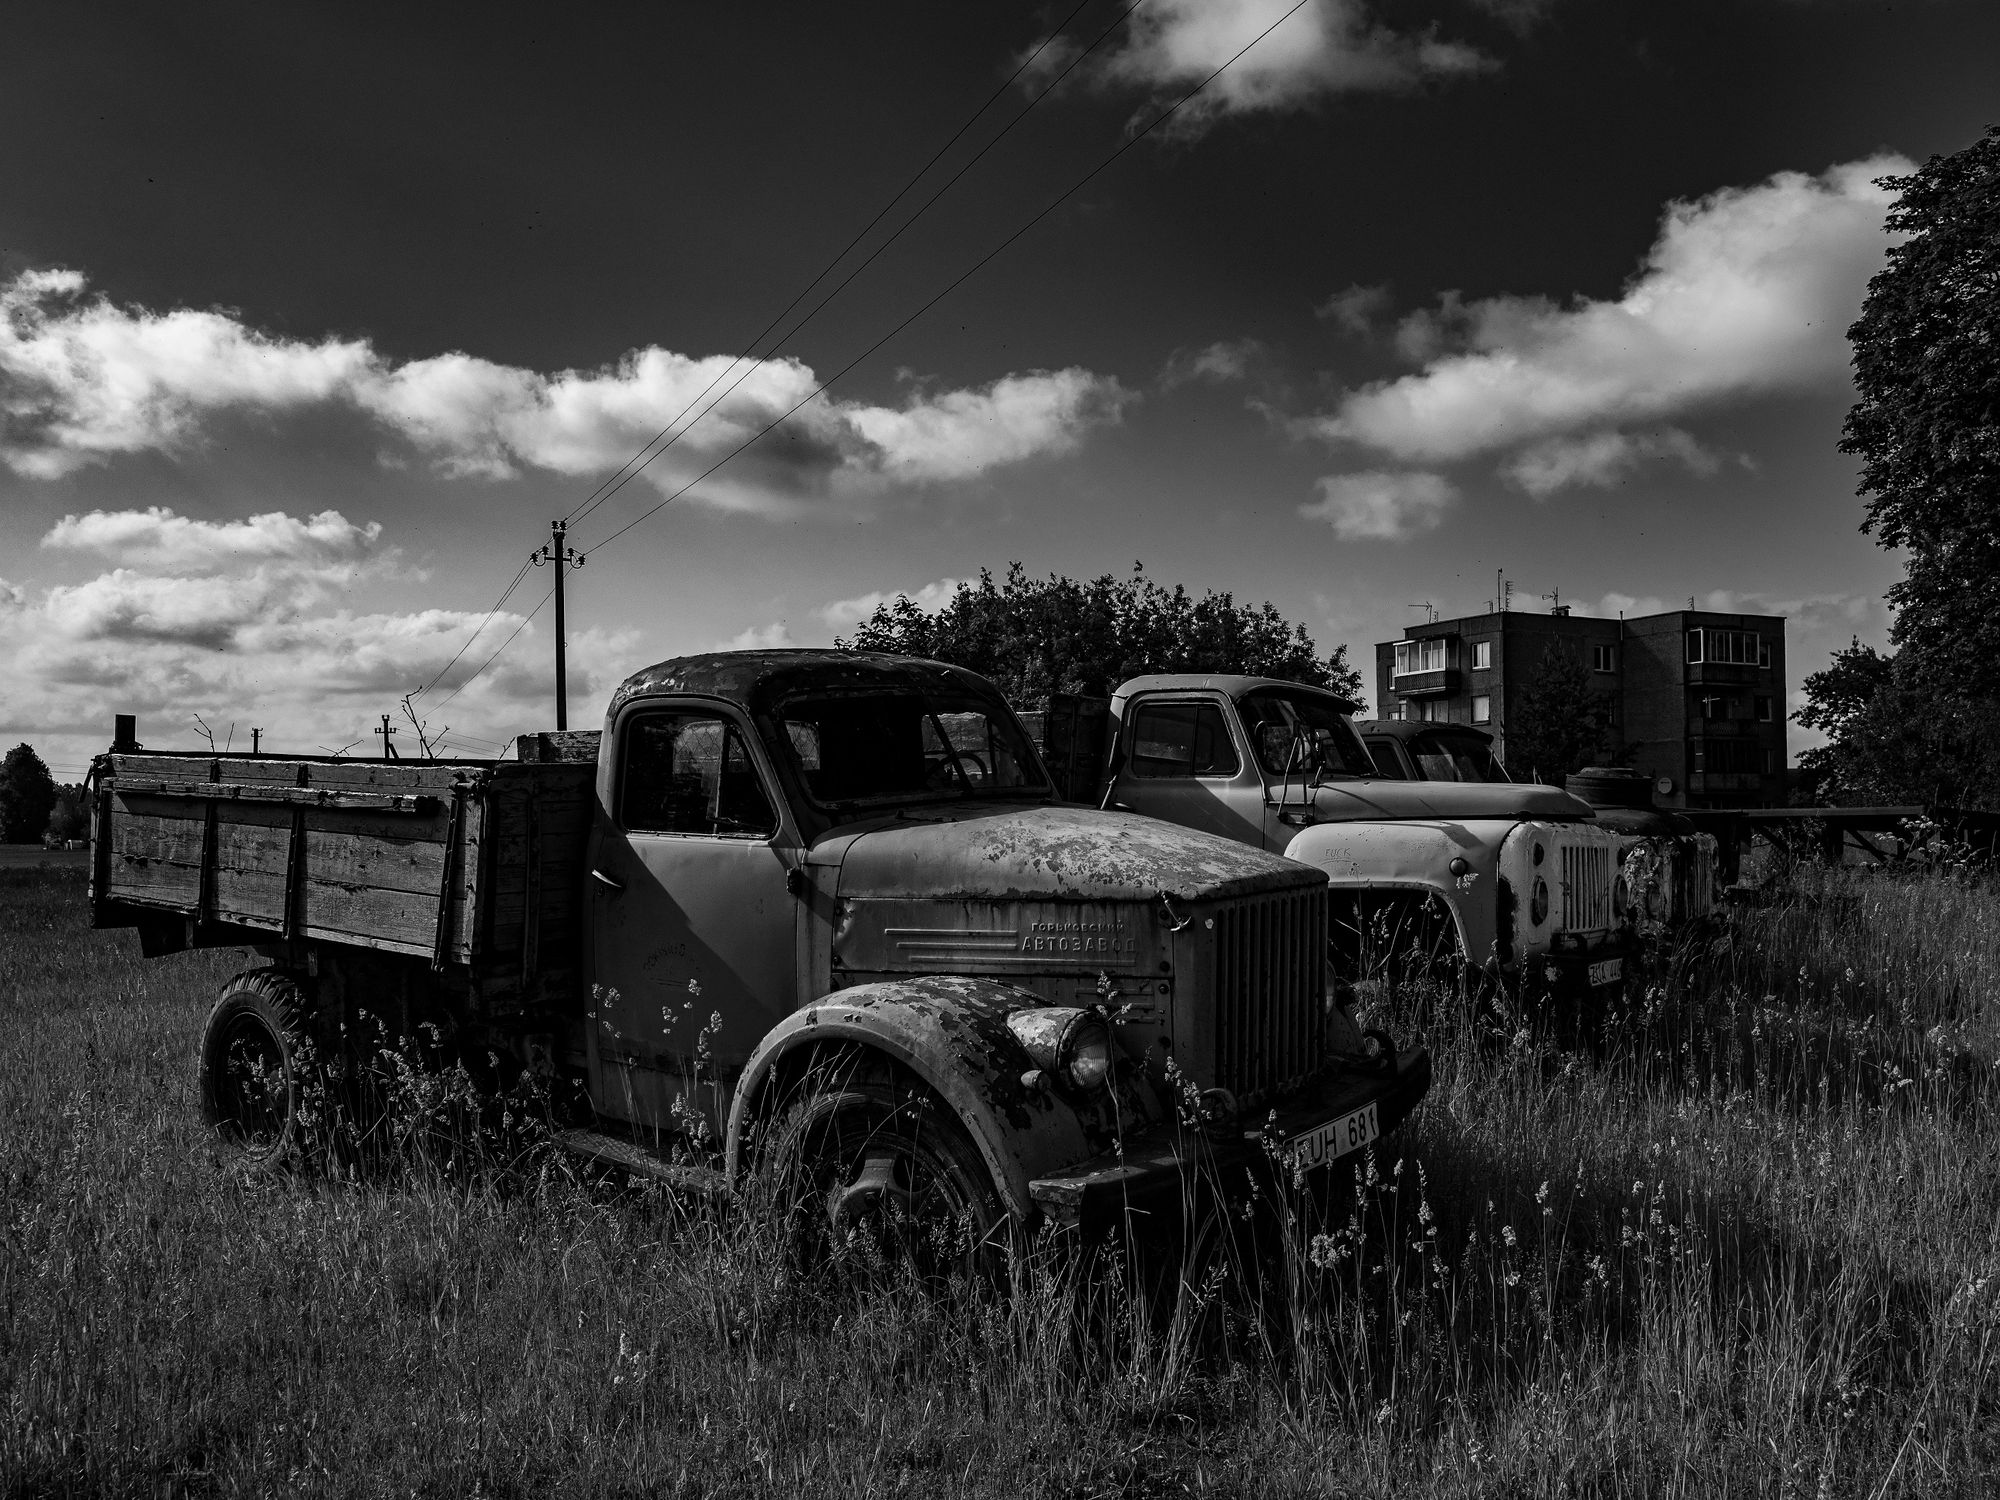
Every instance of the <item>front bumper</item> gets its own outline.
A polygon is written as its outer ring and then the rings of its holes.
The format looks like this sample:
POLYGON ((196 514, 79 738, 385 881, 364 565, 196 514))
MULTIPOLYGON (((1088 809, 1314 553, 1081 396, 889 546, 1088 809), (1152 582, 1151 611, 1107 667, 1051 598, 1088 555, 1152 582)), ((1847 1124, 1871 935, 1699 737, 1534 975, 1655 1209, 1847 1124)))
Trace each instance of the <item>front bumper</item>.
POLYGON ((1263 1121, 1246 1120, 1221 1134, 1179 1125, 1125 1141, 1122 1146, 1057 1174, 1030 1181, 1030 1195, 1048 1221, 1081 1228, 1087 1235, 1126 1225, 1136 1215, 1138 1225, 1173 1222, 1194 1195, 1252 1178, 1266 1181, 1278 1175, 1289 1144, 1311 1153, 1313 1170, 1351 1154, 1318 1140, 1321 1128, 1364 1113, 1371 1104, 1376 1135, 1385 1135, 1403 1122, 1425 1095, 1432 1079, 1428 1052, 1419 1048, 1398 1056, 1392 1072, 1344 1070, 1314 1085, 1263 1121))

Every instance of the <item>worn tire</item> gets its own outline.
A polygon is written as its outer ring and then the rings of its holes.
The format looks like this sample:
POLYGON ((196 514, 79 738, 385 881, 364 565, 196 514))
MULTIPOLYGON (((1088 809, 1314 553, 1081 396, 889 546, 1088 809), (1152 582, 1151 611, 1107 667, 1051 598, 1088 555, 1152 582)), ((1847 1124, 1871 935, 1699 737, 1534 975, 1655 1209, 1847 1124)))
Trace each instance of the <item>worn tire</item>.
POLYGON ((1004 1274, 1007 1216, 979 1150, 949 1109, 906 1081, 845 1083, 817 1089, 795 1102, 779 1119, 759 1157, 757 1176, 795 1262, 803 1269, 833 1264, 872 1273, 888 1270, 935 1286, 957 1279, 991 1283, 1004 1274))
POLYGON ((239 974, 225 984, 205 1023, 199 1055, 199 1094, 203 1121, 245 1172, 263 1176, 285 1170, 299 1158, 304 1144, 301 1117, 316 1060, 305 998, 296 981, 280 969, 262 969, 239 974))

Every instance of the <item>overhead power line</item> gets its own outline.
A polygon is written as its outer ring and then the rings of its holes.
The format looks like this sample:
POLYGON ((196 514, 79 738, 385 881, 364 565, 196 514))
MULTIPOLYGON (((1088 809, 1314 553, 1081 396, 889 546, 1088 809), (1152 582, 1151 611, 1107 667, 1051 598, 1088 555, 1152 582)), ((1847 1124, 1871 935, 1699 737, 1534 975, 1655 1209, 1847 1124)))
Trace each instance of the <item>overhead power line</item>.
POLYGON ((427 707, 426 713, 438 713, 468 685, 486 671, 507 649, 526 626, 553 599, 554 591, 553 586, 549 593, 527 614, 494 652, 455 688, 436 703, 427 707))
POLYGON ((807 324, 892 245, 983 158, 1136 10, 1143 0, 1132 0, 1101 33, 1070 60, 1052 82, 1035 96, 905 220, 850 271, 800 319, 780 334, 762 354, 755 352, 802 301, 844 261, 971 128, 1063 32, 1090 0, 1082 0, 1009 76, 813 279, 690 401, 656 435, 564 519, 572 525, 580 522, 661 456, 807 324), (714 400, 701 405, 716 386, 747 360, 749 364, 714 400), (702 409, 684 426, 678 425, 697 405, 702 409))
POLYGON ((812 391, 703 471, 616 531, 592 545, 599 548, 619 538, 672 503, 771 432, 826 391, 1011 246, 1174 115, 1273 30, 1312 1, 1300 0, 1217 68, 1137 132, 944 287, 812 391))
POLYGON ((412 699, 430 691, 465 654, 519 586, 532 565, 530 561, 523 562, 513 579, 475 629, 449 661, 430 679, 409 695, 412 699))

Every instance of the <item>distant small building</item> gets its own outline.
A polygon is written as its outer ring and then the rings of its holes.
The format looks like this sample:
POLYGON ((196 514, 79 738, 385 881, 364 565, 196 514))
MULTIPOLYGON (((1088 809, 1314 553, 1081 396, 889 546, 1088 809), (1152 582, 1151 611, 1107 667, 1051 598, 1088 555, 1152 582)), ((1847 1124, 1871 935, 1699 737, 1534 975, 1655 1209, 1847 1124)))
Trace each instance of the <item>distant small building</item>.
POLYGON ((1701 808, 1782 804, 1786 764, 1785 617, 1686 610, 1624 620, 1581 617, 1562 609, 1546 614, 1508 611, 1436 621, 1407 628, 1404 639, 1376 645, 1376 704, 1382 717, 1473 724, 1495 735, 1495 752, 1507 759, 1507 723, 1552 647, 1572 652, 1589 668, 1591 686, 1603 699, 1609 722, 1608 757, 1654 777, 1657 802, 1664 806, 1701 808))

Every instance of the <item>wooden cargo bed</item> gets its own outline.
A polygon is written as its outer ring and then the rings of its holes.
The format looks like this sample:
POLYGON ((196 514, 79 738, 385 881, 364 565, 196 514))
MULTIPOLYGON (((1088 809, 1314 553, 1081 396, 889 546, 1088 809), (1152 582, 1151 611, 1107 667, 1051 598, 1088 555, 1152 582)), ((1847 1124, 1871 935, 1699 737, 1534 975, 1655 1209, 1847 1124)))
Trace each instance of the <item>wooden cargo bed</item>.
POLYGON ((311 939, 422 957, 438 967, 464 966, 481 990, 510 991, 525 1001, 572 985, 578 973, 583 862, 593 796, 594 767, 586 762, 369 762, 270 757, 193 756, 140 751, 101 756, 95 766, 93 904, 99 926, 185 921, 187 943, 311 939))

